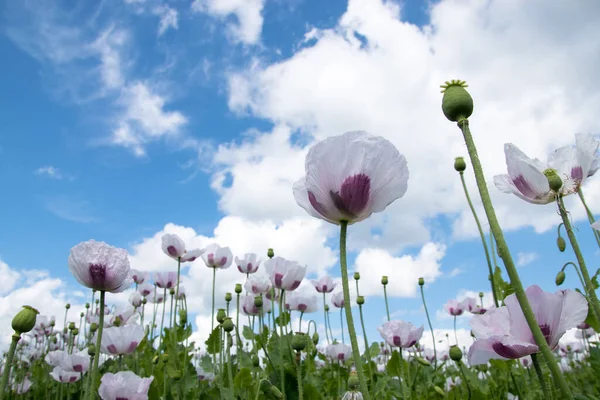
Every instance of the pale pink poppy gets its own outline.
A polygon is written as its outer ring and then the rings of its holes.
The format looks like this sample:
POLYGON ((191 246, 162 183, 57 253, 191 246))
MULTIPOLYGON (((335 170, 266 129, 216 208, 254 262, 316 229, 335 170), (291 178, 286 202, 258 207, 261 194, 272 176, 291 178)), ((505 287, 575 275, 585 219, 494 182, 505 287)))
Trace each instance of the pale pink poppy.
POLYGON ((409 348, 415 345, 421 339, 423 332, 423 326, 417 328, 412 324, 407 322, 396 320, 385 322, 382 326, 377 328, 380 333, 382 338, 386 341, 387 344, 393 347, 405 348, 409 348))
POLYGON ((242 259, 235 257, 235 262, 239 271, 246 274, 252 274, 258 271, 260 263, 256 254, 252 253, 246 253, 242 259))
POLYGON ((337 285, 332 279, 332 278, 328 276, 324 276, 317 280, 313 280, 311 281, 315 288, 317 292, 322 293, 330 293, 334 290, 337 285))
POLYGON ((142 378, 130 371, 122 371, 115 374, 110 373, 106 373, 102 376, 100 385, 98 392, 102 400, 118 400, 122 399, 135 400, 148 400, 148 391, 154 378, 153 376, 146 378, 142 378))
POLYGON ((202 255, 202 257, 207 267, 212 268, 226 269, 230 267, 233 260, 233 256, 231 250, 227 247, 221 247, 217 244, 212 244, 207 247, 202 255))
POLYGON ((299 263, 292 261, 288 261, 281 257, 275 257, 265 261, 265 268, 271 280, 273 287, 288 291, 292 291, 298 288, 304 278, 306 271, 306 267, 301 266, 299 263))
POLYGON ((101 341, 101 349, 102 353, 114 355, 121 355, 130 354, 134 352, 144 336, 144 330, 139 324, 130 324, 117 327, 112 327, 104 329, 101 341))

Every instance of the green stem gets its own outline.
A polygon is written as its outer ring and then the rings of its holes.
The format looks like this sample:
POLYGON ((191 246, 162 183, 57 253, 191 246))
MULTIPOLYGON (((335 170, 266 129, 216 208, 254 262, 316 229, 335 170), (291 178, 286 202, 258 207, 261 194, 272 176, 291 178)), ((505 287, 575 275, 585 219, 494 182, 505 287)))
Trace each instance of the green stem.
POLYGON ((456 314, 454 317, 454 332, 456 344, 458 346, 457 330, 456 327, 456 314))
POLYGON ((586 286, 582 276, 576 264, 572 262, 566 262, 562 269, 563 270, 563 272, 567 265, 572 265, 576 272, 579 278, 583 290, 585 291, 586 286))
MULTIPOLYGON (((212 298, 211 319, 211 335, 213 331, 214 333, 214 324, 215 318, 214 314, 215 308, 215 289, 216 273, 216 269, 217 268, 213 267, 213 271, 212 290, 212 298)), ((215 368, 216 364, 216 352, 213 352, 212 356, 213 362, 213 369, 215 368)))
POLYGON ((231 334, 228 333, 227 348, 228 378, 230 390, 231 398, 235 400, 234 386, 233 382, 232 365, 231 349, 232 345, 232 338, 231 334))
POLYGON ((571 224, 568 213, 565 207, 562 196, 557 199, 558 205, 565 229, 569 238, 570 243, 574 253, 575 253, 583 279, 585 285, 584 289, 587 293, 591 307, 591 309, 597 321, 600 321, 600 303, 596 294, 596 292, 591 280, 583 255, 581 251, 571 224))
POLYGON ((384 297, 385 304, 386 308, 387 320, 390 321, 390 317, 388 301, 387 294, 386 285, 383 285, 384 297))
POLYGON ((13 360, 17 345, 20 339, 20 335, 15 332, 12 336, 12 340, 6 360, 4 364, 4 370, 2 378, 2 381, 0 385, 0 400, 4 398, 4 394, 7 393, 7 388, 10 372, 12 365, 13 360))
POLYGON ((539 380, 544 394, 544 398, 548 400, 551 399, 551 396, 542 371, 540 363, 537 353, 535 353, 531 355, 535 371, 539 380))
POLYGON ((487 216, 493 236, 496 240, 498 251, 503 261, 512 286, 514 290, 526 320, 535 340, 546 360, 554 378, 562 393, 564 400, 572 400, 573 396, 563 375, 541 330, 537 322, 521 282, 516 268, 495 213, 488 190, 487 185, 476 147, 469 128, 469 123, 467 119, 462 119, 457 123, 463 134, 473 167, 475 176, 483 206, 487 216))
MULTIPOLYGON (((581 201, 586 211, 587 216, 590 223, 591 224, 595 223, 595 219, 585 200, 582 188, 579 188, 578 194, 581 201)), ((599 247, 600 247, 600 232, 599 232, 593 228, 592 229, 593 233, 599 247)))
POLYGON ((100 293, 100 310, 98 330, 95 349, 96 355, 94 358, 94 362, 91 375, 91 389, 89 395, 89 399, 94 399, 96 391, 95 384, 97 380, 98 373, 99 357, 101 346, 101 342, 103 330, 104 320, 105 296, 105 291, 101 290, 100 293))
POLYGON ((470 197, 465 181, 464 176, 464 172, 461 171, 459 174, 466 198, 472 213, 478 229, 481 239, 485 254, 486 262, 487 262, 491 285, 494 303, 496 308, 499 306, 498 301, 496 295, 495 285, 493 277, 493 270, 492 266, 489 252, 482 227, 470 197))
POLYGON ((237 350, 236 353, 237 357, 240 357, 241 351, 240 353, 241 339, 239 332, 239 319, 240 299, 240 293, 236 293, 237 297, 236 302, 236 327, 235 325, 236 333, 236 338, 237 338, 236 342, 236 346, 237 350))
POLYGON ((352 314, 348 277, 346 247, 347 227, 349 222, 345 221, 340 221, 340 262, 342 283, 344 300, 344 306, 349 334, 356 370, 359 380, 362 394, 366 400, 370 400, 370 396, 365 378, 360 355, 352 314))
POLYGON ((328 344, 330 344, 331 343, 329 337, 327 326, 327 321, 326 302, 326 296, 325 292, 323 292, 323 296, 324 312, 324 319, 326 338, 328 344))
POLYGON ((468 400, 470 400, 472 395, 470 385, 466 374, 463 369, 464 368, 465 368, 463 363, 460 361, 457 362, 460 371, 464 379, 465 383, 467 387, 468 393, 468 400))
POLYGON ((163 307, 161 321, 161 325, 159 333, 159 350, 163 342, 162 341, 163 333, 164 319, 166 304, 166 288, 163 289, 164 293, 163 307))
MULTIPOLYGON (((179 256, 178 260, 177 277, 177 281, 175 297, 176 298, 175 307, 174 313, 172 315, 173 321, 171 326, 173 327, 176 326, 176 319, 178 304, 179 296, 180 276, 181 264, 181 260, 179 256)), ((177 330, 174 331, 177 332, 177 330)))
POLYGON ((420 289, 423 303, 428 323, 432 336, 433 347, 434 355, 434 368, 437 369, 437 353, 436 349, 434 332, 430 318, 427 307, 425 299, 423 285, 420 285, 420 289))
POLYGON ((327 322, 326 329, 328 326, 329 330, 329 334, 332 344, 334 341, 334 339, 331 326, 331 320, 329 310, 326 311, 327 322))
POLYGON ((301 361, 300 354, 298 351, 296 358, 297 363, 296 361, 297 376, 298 386, 299 400, 303 400, 303 383, 302 376, 301 361))
MULTIPOLYGON (((280 293, 279 304, 279 316, 280 344, 282 358, 285 350, 285 346, 283 332, 283 306, 284 290, 282 289, 280 293)), ((282 395, 284 400, 286 399, 285 384, 285 367, 283 361, 281 366, 280 366, 281 388, 282 395)))
POLYGON ((359 313, 364 340, 365 348, 365 353, 369 374, 369 380, 373 380, 373 374, 371 366, 371 359, 369 345, 366 331, 364 323, 364 320, 362 308, 362 304, 359 304, 359 313))
POLYGON ((342 343, 345 343, 344 333, 343 316, 343 308, 340 308, 340 326, 342 338, 342 343))

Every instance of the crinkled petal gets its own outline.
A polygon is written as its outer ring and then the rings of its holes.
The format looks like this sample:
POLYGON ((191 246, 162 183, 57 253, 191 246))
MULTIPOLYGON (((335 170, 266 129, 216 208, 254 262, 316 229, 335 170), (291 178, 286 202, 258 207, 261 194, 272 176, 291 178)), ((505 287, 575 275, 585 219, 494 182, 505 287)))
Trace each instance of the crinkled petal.
POLYGON ((500 336, 493 336, 488 338, 475 341, 471 346, 468 353, 469 365, 476 365, 485 364, 491 359, 517 359, 534 353, 538 351, 538 346, 529 342, 516 339, 512 337, 500 336))

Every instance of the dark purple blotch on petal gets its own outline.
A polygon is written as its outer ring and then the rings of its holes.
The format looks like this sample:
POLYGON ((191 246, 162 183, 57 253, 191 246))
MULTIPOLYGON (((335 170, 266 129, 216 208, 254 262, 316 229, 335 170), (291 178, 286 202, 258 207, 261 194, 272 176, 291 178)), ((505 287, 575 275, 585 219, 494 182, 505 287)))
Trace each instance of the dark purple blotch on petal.
POLYGON ((227 262, 227 257, 225 256, 223 257, 221 257, 221 258, 218 265, 221 267, 223 267, 227 262))
POLYGON ((493 343, 492 348, 499 356, 510 359, 516 359, 521 357, 525 354, 521 354, 515 347, 507 346, 500 342, 497 342, 493 343))
POLYGON ((513 179, 513 182, 516 188, 526 197, 531 199, 535 199, 537 196, 536 192, 532 189, 530 185, 524 177, 523 175, 520 175, 513 179))
POLYGON ((401 347, 401 340, 399 336, 393 336, 393 342, 396 347, 401 347))
POLYGON ((576 166, 571 169, 571 178, 576 181, 581 182, 579 181, 583 180, 583 171, 582 166, 576 166))
POLYGON ((89 271, 93 286, 97 288, 101 288, 104 286, 106 279, 106 266, 101 264, 89 264, 89 271))
POLYGON ((281 288, 282 284, 283 275, 278 273, 277 272, 274 276, 275 284, 276 287, 281 288))
POLYGON ((309 201, 314 209, 325 218, 329 218, 325 206, 317 201, 316 197, 313 192, 308 191, 308 197, 309 201))
POLYGON ((305 304, 298 304, 298 311, 303 312, 305 312, 307 308, 307 305, 305 304))
POLYGON ((301 282, 302 281, 294 281, 290 288, 288 290, 292 291, 293 290, 297 289, 300 286, 301 282))
POLYGON ((549 325, 545 324, 541 324, 543 325, 539 325, 540 329, 542 332, 547 343, 550 344, 551 334, 550 328, 549 325))
POLYGON ((370 177, 363 173, 346 178, 342 184, 339 192, 330 191, 331 198, 340 212, 351 218, 356 218, 366 207, 370 198, 370 185, 371 187, 370 177))
POLYGON ((171 245, 167 247, 167 250, 170 256, 174 257, 178 255, 178 253, 176 247, 172 245, 171 245))

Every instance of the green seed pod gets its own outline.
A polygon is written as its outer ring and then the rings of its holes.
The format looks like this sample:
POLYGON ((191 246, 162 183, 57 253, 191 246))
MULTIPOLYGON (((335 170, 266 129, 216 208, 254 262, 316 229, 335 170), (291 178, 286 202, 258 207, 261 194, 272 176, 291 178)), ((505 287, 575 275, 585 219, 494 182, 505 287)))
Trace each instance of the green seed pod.
POLYGON ((234 330, 234 325, 231 318, 225 318, 225 319, 222 323, 223 330, 228 333, 234 330))
POLYGON ((70 309, 71 306, 68 302, 65 306, 65 307, 67 310, 70 309))
POLYGON ((458 362, 462 359, 462 355, 463 355, 461 350, 458 346, 454 345, 450 347, 449 354, 450 357, 453 361, 458 362))
POLYGON ((556 171, 555 171, 551 169, 548 169, 544 171, 544 173, 548 180, 549 185, 551 190, 558 193, 563 185, 563 182, 561 178, 557 175, 556 171))
POLYGON ((66 327, 63 328, 63 333, 66 334, 67 334, 68 330, 68 328, 66 327))
POLYGON ((274 250, 271 248, 269 248, 267 252, 267 256, 270 258, 273 258, 274 256, 274 250))
POLYGON ((483 292, 479 292, 479 297, 482 298, 484 297, 484 293, 483 292))
POLYGON ((262 296, 259 295, 254 297, 254 303, 255 307, 260 308, 258 309, 262 308, 263 304, 263 300, 262 296))
POLYGON ((389 281, 388 278, 388 276, 382 276, 382 277, 381 281, 382 285, 387 285, 389 281))
POLYGON ((463 157, 456 157, 454 163, 454 169, 458 172, 464 172, 466 169, 466 163, 463 157))
POLYGON ((96 332, 98 328, 98 324, 94 322, 90 324, 90 328, 89 328, 91 333, 92 333, 96 332))
POLYGON ((251 358, 252 364, 254 367, 258 367, 260 365, 260 361, 258 356, 255 354, 253 354, 251 358))
POLYGON ((283 395, 279 389, 276 386, 272 385, 270 387, 270 391, 273 396, 275 396, 276 399, 283 399, 283 395))
POLYGON ((328 304, 326 304, 325 303, 324 308, 327 313, 329 310, 330 309, 328 304))
POLYGON ((472 98, 465 88, 468 86, 465 81, 457 80, 451 80, 453 81, 448 81, 443 85, 441 85, 443 95, 442 104, 442 110, 447 119, 454 122, 469 118, 471 116, 474 107, 472 98))
POLYGON ((89 309, 90 308, 90 304, 88 303, 86 303, 85 306, 86 309, 89 309))
POLYGON ((235 286, 235 290, 234 290, 236 294, 241 294, 243 290, 241 284, 236 284, 235 286))
POLYGON ((364 296, 357 296, 357 299, 356 300, 358 305, 363 305, 365 303, 365 299, 364 296))
POLYGON ((563 284, 566 277, 566 275, 564 271, 562 270, 557 273, 555 280, 556 285, 559 286, 563 284))
POLYGON ((96 349, 94 345, 92 344, 88 346, 87 350, 90 357, 94 357, 96 353, 96 349))
POLYGON ((68 329, 71 330, 75 329, 76 327, 75 323, 74 322, 70 322, 68 325, 68 329))
POLYGON ((18 335, 29 332, 34 328, 36 321, 37 315, 40 313, 36 309, 30 306, 24 306, 15 316, 12 321, 12 328, 18 335))
POLYGON ((356 371, 351 371, 348 381, 348 388, 351 390, 356 390, 359 388, 360 384, 359 378, 358 377, 356 371))
POLYGON ((305 349, 306 347, 306 336, 302 333, 298 333, 292 337, 291 346, 295 351, 299 352, 305 349))
POLYGON ((121 318, 118 316, 117 315, 114 319, 113 324, 114 326, 119 327, 121 324, 121 318))
POLYGON ((169 290, 169 294, 172 296, 175 295, 176 291, 175 292, 175 288, 171 287, 169 290))
POLYGON ((77 336, 79 332, 79 329, 78 328, 74 328, 72 331, 72 334, 75 336, 77 336))
POLYGON ((354 272, 354 275, 353 276, 355 280, 360 280, 360 273, 358 272, 354 272))
POLYGON ((425 278, 420 277, 418 280, 418 282, 419 286, 423 286, 425 282, 424 279, 425 278))
POLYGON ((223 323, 227 315, 225 309, 220 308, 217 312, 216 319, 219 324, 223 323))
POLYGON ((446 395, 444 391, 438 386, 434 386, 434 388, 435 392, 439 394, 440 395, 445 397, 446 395))
POLYGON ((83 318, 85 316, 84 312, 81 312, 80 314, 80 318, 83 318))
POLYGON ((564 252, 566 248, 566 241, 560 235, 557 239, 557 246, 560 252, 564 252))
POLYGON ((143 305, 147 304, 147 300, 144 296, 144 298, 142 298, 142 303, 143 305))
POLYGON ((227 292, 225 296, 225 300, 226 302, 230 302, 232 299, 232 294, 229 292, 227 292))

